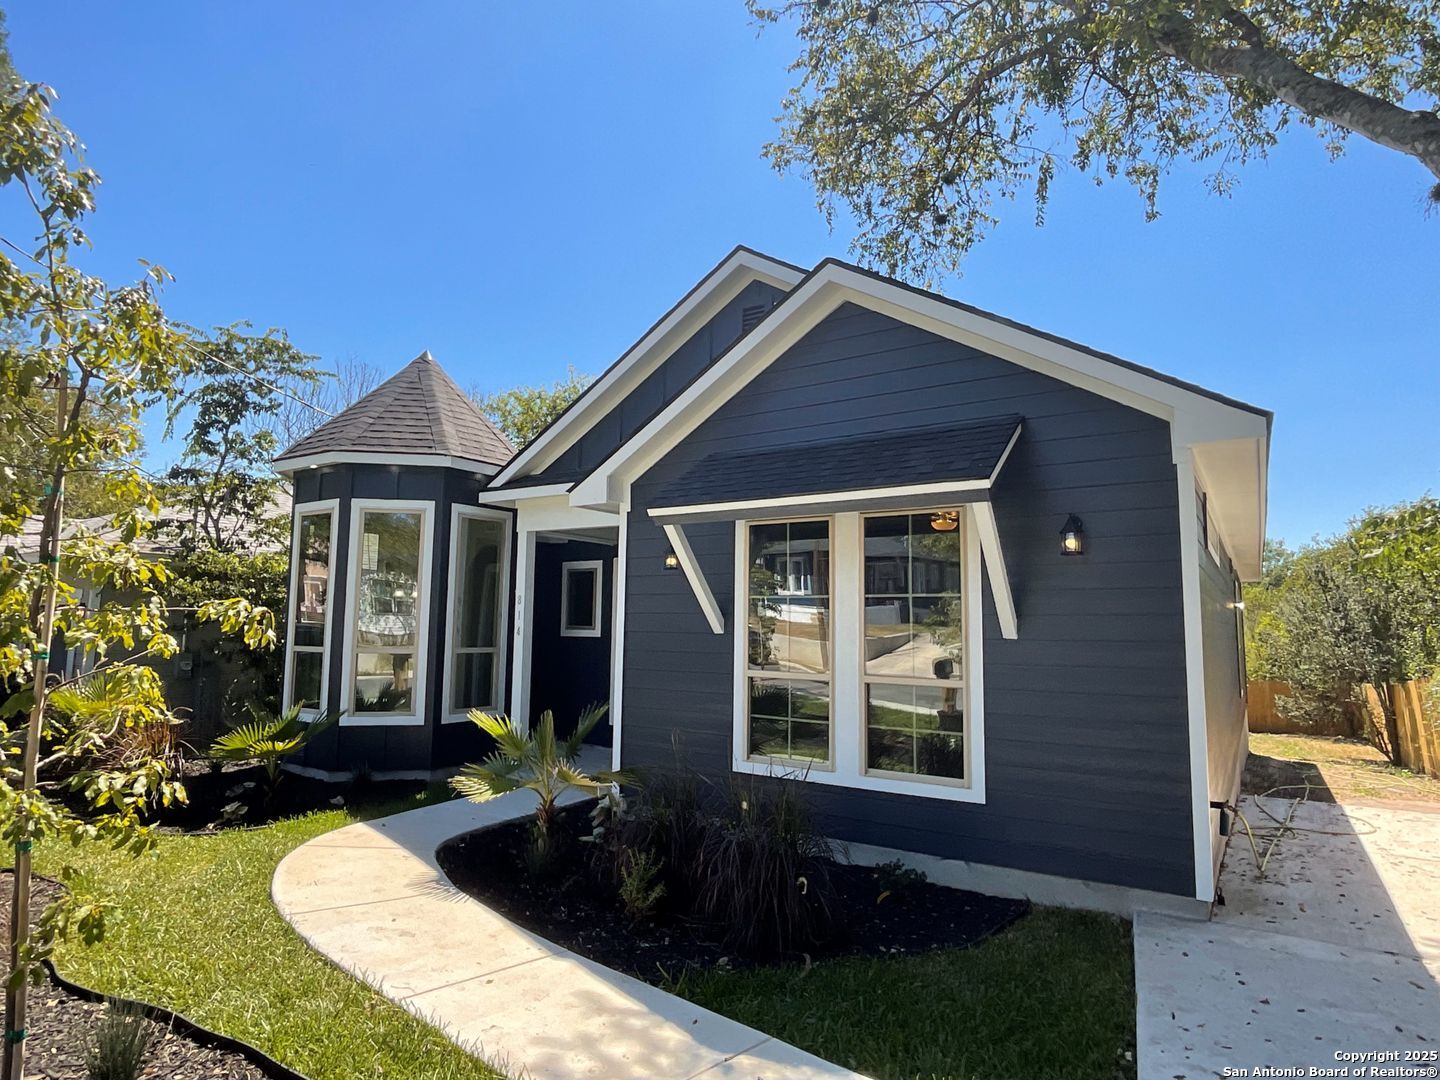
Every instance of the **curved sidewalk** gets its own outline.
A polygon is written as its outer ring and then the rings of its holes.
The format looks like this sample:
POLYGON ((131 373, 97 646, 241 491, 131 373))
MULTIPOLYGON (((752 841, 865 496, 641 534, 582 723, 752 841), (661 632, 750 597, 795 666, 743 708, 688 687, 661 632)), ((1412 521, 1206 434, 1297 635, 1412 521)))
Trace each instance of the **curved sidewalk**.
POLYGON ((859 1076, 748 1027, 576 955, 518 927, 454 887, 437 865, 435 850, 451 837, 531 813, 535 804, 530 792, 516 792, 479 805, 457 800, 341 828, 303 844, 278 864, 271 893, 278 910, 310 945, 343 968, 438 1028, 458 1044, 514 1075, 537 1078, 620 1077, 665 1080, 815 1080, 859 1076))

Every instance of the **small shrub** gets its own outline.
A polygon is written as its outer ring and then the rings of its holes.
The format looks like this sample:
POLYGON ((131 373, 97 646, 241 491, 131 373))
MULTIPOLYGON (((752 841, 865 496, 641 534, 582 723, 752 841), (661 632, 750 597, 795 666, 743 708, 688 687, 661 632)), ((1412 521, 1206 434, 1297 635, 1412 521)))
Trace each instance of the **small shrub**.
POLYGON ((835 855, 831 842, 816 829, 790 781, 780 781, 766 786, 752 785, 733 789, 720 814, 710 820, 699 865, 700 879, 696 913, 716 927, 726 946, 744 954, 760 955, 801 951, 827 942, 839 927, 839 903, 827 866, 835 855))
POLYGON ((307 722, 300 717, 301 707, 297 705, 277 716, 265 717, 256 709, 252 711, 253 721, 235 728, 218 738, 209 751, 210 758, 224 761, 261 764, 266 774, 265 798, 267 805, 281 779, 281 766, 286 758, 304 749, 315 737, 334 723, 338 717, 328 711, 307 722))
POLYGON ((878 864, 873 867, 877 884, 880 890, 876 900, 877 904, 892 898, 902 898, 910 891, 928 881, 928 877, 922 870, 908 866, 900 858, 891 861, 878 864))
POLYGON ((152 1028, 143 1011, 136 1007, 111 1001, 95 1031, 93 1044, 86 1054, 85 1062, 89 1080, 134 1080, 139 1074, 152 1039, 152 1028))
POLYGON ((626 914, 633 920, 647 919, 652 916, 665 892, 665 884, 660 880, 661 860, 649 851, 630 849, 621 854, 619 866, 619 896, 626 914))
POLYGON ((678 913, 690 914, 700 893, 706 842, 714 826, 713 799, 706 799, 694 772, 678 762, 676 769, 648 778, 643 796, 618 825, 609 868, 610 879, 618 884, 621 858, 626 852, 637 851, 652 854, 660 867, 660 879, 665 887, 665 907, 678 913))
POLYGON ((568 790, 580 790, 598 797, 608 786, 631 779, 623 772, 599 771, 594 776, 586 775, 576 764, 584 739, 609 709, 607 705, 596 703, 583 711, 574 731, 565 739, 557 739, 553 714, 547 709, 532 732, 507 717, 472 710, 469 719, 496 742, 496 750, 481 763, 467 765, 449 783, 457 793, 476 803, 520 789, 531 789, 538 799, 532 831, 532 842, 524 860, 528 872, 535 876, 544 876, 556 865, 560 838, 555 826, 559 798, 568 790))

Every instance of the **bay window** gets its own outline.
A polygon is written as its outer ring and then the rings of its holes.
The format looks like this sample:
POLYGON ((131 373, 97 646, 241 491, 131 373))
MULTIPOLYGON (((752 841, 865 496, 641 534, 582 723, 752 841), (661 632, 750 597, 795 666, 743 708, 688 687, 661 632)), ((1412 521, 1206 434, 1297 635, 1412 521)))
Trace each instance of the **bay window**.
POLYGON ((979 538, 967 506, 909 511, 837 513, 822 519, 737 523, 736 625, 744 628, 737 643, 736 770, 801 775, 810 781, 964 801, 983 801, 979 538))
POLYGON ((503 644, 508 578, 509 516, 491 511, 456 507, 452 521, 450 608, 451 613, 444 716, 446 722, 464 721, 470 710, 495 711, 500 709, 503 685, 503 644))
POLYGON ((290 621, 287 637, 288 652, 284 696, 286 707, 299 706, 306 711, 319 711, 324 703, 329 639, 329 608, 335 508, 337 503, 331 501, 303 505, 296 508, 292 553, 290 621))
POLYGON ((430 514, 429 506, 355 499, 352 524, 352 586, 349 591, 349 632, 347 642, 347 698, 349 714, 342 723, 422 723, 424 710, 424 667, 428 605, 430 514))

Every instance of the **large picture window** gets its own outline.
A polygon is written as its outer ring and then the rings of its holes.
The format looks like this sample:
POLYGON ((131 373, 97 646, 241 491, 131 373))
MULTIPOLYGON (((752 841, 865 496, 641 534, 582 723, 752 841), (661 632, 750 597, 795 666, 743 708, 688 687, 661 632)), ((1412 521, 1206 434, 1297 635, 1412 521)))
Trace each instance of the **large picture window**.
POLYGON ((964 703, 965 625, 963 597, 964 538, 958 510, 931 513, 875 516, 863 518, 864 672, 865 771, 960 780, 965 778, 964 703))
POLYGON ((334 525, 334 504, 315 509, 300 508, 296 516, 292 562, 292 618, 289 635, 289 664, 286 674, 287 706, 319 711, 325 696, 324 680, 329 636, 329 607, 334 525))
POLYGON ((491 711, 500 708, 503 661, 503 633, 508 574, 508 519, 481 515, 473 512, 456 514, 452 546, 451 623, 447 718, 462 719, 472 709, 491 711))
POLYGON ((755 524, 748 527, 747 637, 748 753, 753 758, 776 758, 824 765, 832 760, 831 691, 830 522, 818 520, 755 524))
POLYGON ((426 607, 423 594, 425 514, 418 510, 364 509, 359 514, 357 563, 353 603, 353 652, 351 704, 354 714, 385 714, 418 715, 422 706, 416 695, 419 647, 426 607))

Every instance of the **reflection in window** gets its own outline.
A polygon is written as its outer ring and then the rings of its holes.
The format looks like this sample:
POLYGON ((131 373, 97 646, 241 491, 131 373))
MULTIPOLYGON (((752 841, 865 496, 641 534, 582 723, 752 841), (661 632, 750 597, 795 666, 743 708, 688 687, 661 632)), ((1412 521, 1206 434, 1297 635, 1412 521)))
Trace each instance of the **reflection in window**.
POLYGON ((332 535, 332 511, 328 510, 300 514, 298 518, 297 541, 294 557, 296 568, 296 590, 290 636, 291 660, 289 706, 299 705, 307 709, 320 709, 327 634, 326 615, 329 593, 332 535))
POLYGON ((361 515, 360 560, 355 609, 354 706, 355 712, 383 713, 415 713, 414 689, 419 622, 424 606, 420 593, 423 517, 419 511, 400 512, 365 510, 361 515))
POLYGON ((960 514, 945 512, 868 517, 864 518, 864 667, 867 771, 930 776, 959 780, 966 778, 962 694, 964 683, 964 611, 961 593, 963 565, 963 531, 955 526, 960 514))
POLYGON ((830 597, 830 530, 829 521, 803 521, 750 525, 748 529, 749 556, 747 658, 749 701, 748 755, 818 762, 830 761, 830 696, 831 648, 830 597))
POLYGON ((462 713, 472 709, 493 709, 498 706, 500 605, 503 594, 502 557, 508 531, 501 521, 488 518, 462 516, 459 520, 460 533, 457 544, 456 593, 451 599, 455 606, 450 712, 462 713))

